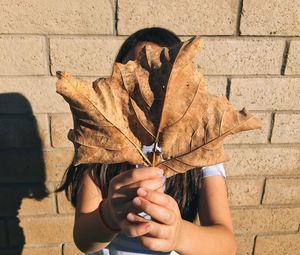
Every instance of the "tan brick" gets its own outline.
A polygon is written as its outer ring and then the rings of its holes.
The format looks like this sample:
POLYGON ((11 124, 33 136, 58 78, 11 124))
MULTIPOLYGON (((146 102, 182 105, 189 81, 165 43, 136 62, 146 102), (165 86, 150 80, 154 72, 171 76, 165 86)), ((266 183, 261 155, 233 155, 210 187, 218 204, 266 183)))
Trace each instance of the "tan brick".
POLYGON ((275 118, 273 130, 272 132, 271 143, 299 143, 300 141, 300 114, 294 113, 275 113, 275 118))
POLYGON ((225 149, 231 159, 225 163, 225 165, 227 176, 235 176, 276 175, 300 175, 300 147, 280 147, 274 146, 270 147, 254 146, 241 146, 233 148, 233 147, 226 146, 225 149))
POLYGON ((74 221, 74 216, 45 216, 43 217, 21 217, 17 220, 11 220, 8 222, 9 232, 9 239, 11 244, 14 245, 22 244, 22 240, 18 239, 20 238, 19 230, 21 227, 24 234, 26 244, 59 244, 63 242, 73 242, 73 237, 72 232, 74 221))
POLYGON ((74 243, 67 243, 63 245, 63 254, 66 255, 84 255, 84 253, 83 253, 78 249, 74 243))
POLYGON ((0 102, 0 113, 42 113, 63 112, 70 113, 69 105, 63 98, 60 94, 56 93, 55 84, 58 78, 54 77, 26 77, 13 77, 9 78, 1 77, 0 80, 0 92, 2 95, 0 102))
POLYGON ((50 141, 48 117, 45 113, 42 115, 35 115, 37 116, 29 115, 20 116, 13 118, 11 117, 13 116, 3 117, 0 120, 0 139, 1 141, 0 148, 17 148, 22 147, 26 148, 31 147, 41 148, 50 146, 50 141))
POLYGON ((244 144, 242 143, 249 144, 264 143, 268 143, 268 139, 270 127, 271 119, 271 113, 265 113, 252 111, 248 111, 255 116, 254 117, 261 121, 262 125, 262 128, 258 129, 245 131, 231 135, 230 135, 224 140, 224 144, 244 144))
POLYGON ((41 255, 39 254, 48 255, 60 255, 61 253, 61 247, 58 245, 54 246, 38 247, 29 247, 25 246, 22 251, 22 255, 41 255))
POLYGON ((252 251, 254 242, 254 237, 250 235, 235 235, 235 237, 237 244, 237 251, 236 255, 252 255, 252 251))
POLYGON ((86 2, 67 0, 57 0, 51 1, 51 4, 45 0, 41 1, 35 0, 28 2, 24 1, 20 2, 15 0, 4 0, 0 2, 0 16, 2 17, 0 27, 0 33, 30 33, 53 34, 113 34, 114 18, 113 7, 110 1, 106 0, 96 1, 98 0, 91 0, 86 2))
POLYGON ((74 150, 54 150, 56 151, 52 151, 44 152, 44 156, 46 173, 46 180, 49 181, 59 181, 61 180, 64 173, 67 168, 71 163, 73 159, 74 155, 74 150))
POLYGON ((74 150, 51 150, 43 152, 37 149, 34 150, 30 149, 24 150, 4 150, 0 151, 0 155, 1 169, 6 169, 0 172, 0 183, 19 183, 28 182, 30 183, 35 182, 46 183, 46 181, 60 181, 65 171, 65 170, 72 161, 74 153, 74 150))
MULTIPOLYGON (((203 41, 202 49, 198 53, 193 61, 204 75, 243 75, 272 74, 280 74, 282 62, 282 57, 285 45, 284 39, 258 38, 229 38, 207 37, 202 37, 203 41)), ((183 37, 184 41, 190 38, 183 37)))
POLYGON ((5 226, 3 221, 0 221, 0 247, 4 247, 8 245, 7 240, 5 226))
POLYGON ((36 125, 41 144, 43 148, 51 147, 50 146, 50 140, 49 119, 47 114, 36 114, 34 116, 36 120, 36 125))
POLYGON ((241 178, 227 177, 228 197, 230 206, 234 206, 255 205, 259 205, 260 203, 261 196, 263 187, 264 178, 254 178, 256 177, 248 178, 241 178))
MULTIPOLYGON (((285 75, 295 75, 300 74, 300 41, 298 40, 295 40, 291 41, 289 50, 286 68, 285 73, 285 75)), ((298 25, 297 27, 299 27, 298 25)))
POLYGON ((285 234, 283 235, 270 235, 262 236, 260 235, 256 237, 255 253, 253 254, 258 255, 262 254, 267 255, 280 255, 284 254, 299 255, 300 253, 300 234, 285 234))
POLYGON ((234 230, 236 234, 262 233, 266 233, 276 231, 280 232, 289 231, 297 231, 299 226, 300 220, 300 207, 296 208, 254 208, 249 209, 245 208, 241 209, 232 209, 231 212, 233 223, 234 230))
POLYGON ((75 208, 74 208, 69 200, 67 200, 65 193, 66 192, 60 192, 58 193, 57 194, 58 207, 58 211, 60 214, 71 213, 75 213, 75 208))
POLYGON ((64 38, 56 37, 50 37, 51 72, 54 76, 57 71, 65 70, 76 76, 80 75, 95 76, 109 76, 112 70, 112 66, 119 50, 125 38, 123 37, 108 36, 104 37, 68 37, 64 38))
POLYGON ((73 129, 73 120, 71 112, 70 114, 52 114, 51 117, 51 138, 53 147, 73 147, 73 143, 67 138, 67 136, 69 129, 73 129))
POLYGON ((226 96, 227 81, 226 77, 208 77, 210 76, 206 77, 205 75, 205 79, 207 80, 207 89, 209 93, 220 96, 226 96))
POLYGON ((265 190, 263 200, 263 204, 299 204, 300 202, 300 177, 295 177, 291 178, 277 178, 275 179, 267 178, 265 190))
POLYGON ((222 34, 233 35, 235 31, 235 25, 238 6, 238 0, 224 1, 219 1, 215 0, 211 1, 207 0, 194 1, 190 0, 186 1, 170 1, 172 0, 161 1, 155 0, 150 2, 144 0, 138 1, 128 0, 124 0, 118 2, 118 16, 119 20, 118 25, 118 32, 122 35, 129 35, 142 27, 161 26, 172 30, 177 34, 209 34, 218 35, 222 34))
POLYGON ((0 71, 1 75, 39 75, 48 74, 49 70, 47 62, 46 49, 46 41, 44 37, 40 36, 3 36, 3 34, 0 38, 0 71))
POLYGON ((48 194, 47 188, 43 184, 37 185, 28 185, 17 188, 13 187, 1 188, 0 197, 1 208, 0 212, 0 216, 30 215, 38 215, 55 213, 54 204, 54 197, 52 194, 48 194))
POLYGON ((241 15, 241 19, 240 30, 242 35, 300 35, 300 17, 297 11, 300 7, 300 2, 291 0, 285 1, 278 0, 268 1, 253 0, 249 1, 243 1, 243 15, 241 15))
POLYGON ((231 88, 230 101, 235 109, 240 109, 245 106, 249 110, 300 110, 300 79, 298 78, 232 78, 231 88))

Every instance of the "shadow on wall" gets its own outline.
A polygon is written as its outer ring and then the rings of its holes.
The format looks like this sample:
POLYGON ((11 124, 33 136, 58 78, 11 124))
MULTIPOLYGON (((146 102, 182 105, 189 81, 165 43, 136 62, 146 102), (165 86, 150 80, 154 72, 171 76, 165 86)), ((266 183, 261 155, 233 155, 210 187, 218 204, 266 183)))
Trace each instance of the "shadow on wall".
MULTIPOLYGON (((48 196, 49 192, 45 186, 45 168, 43 156, 42 145, 38 130, 37 121, 32 112, 31 106, 29 102, 25 97, 18 93, 5 93, 0 95, 0 254, 21 254, 25 243, 25 239, 22 227, 20 226, 19 211, 23 199, 26 198, 39 201, 48 196), (1 228, 4 233, 5 233, 1 239, 1 228)), ((35 211, 37 207, 31 206, 28 202, 22 210, 22 215, 35 215, 35 211)))

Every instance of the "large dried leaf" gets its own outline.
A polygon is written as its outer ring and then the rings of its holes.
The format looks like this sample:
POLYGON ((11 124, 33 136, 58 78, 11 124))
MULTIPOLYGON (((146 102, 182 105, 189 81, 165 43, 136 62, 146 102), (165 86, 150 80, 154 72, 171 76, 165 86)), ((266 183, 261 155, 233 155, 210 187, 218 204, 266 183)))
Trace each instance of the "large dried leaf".
POLYGON ((122 86, 118 79, 118 67, 115 65, 114 74, 111 78, 99 79, 92 83, 87 82, 83 80, 75 78, 66 72, 57 72, 58 80, 56 84, 56 91, 63 96, 69 104, 73 116, 74 128, 69 130, 68 137, 74 144, 75 150, 74 164, 98 162, 107 163, 118 163, 126 161, 134 163, 142 163, 148 159, 143 159, 143 153, 139 151, 142 143, 136 138, 129 127, 128 122, 129 113, 128 106, 129 98, 126 90, 122 86))
POLYGON ((181 173, 196 167, 202 167, 228 161, 229 157, 225 152, 223 146, 225 137, 243 131, 261 128, 262 123, 244 108, 240 111, 234 111, 226 97, 213 95, 207 92, 206 81, 201 73, 197 71, 192 61, 201 48, 203 41, 199 36, 195 36, 170 48, 164 47, 155 50, 149 45, 145 46, 135 61, 130 60, 126 64, 114 63, 112 74, 109 78, 100 78, 91 84, 85 81, 73 77, 69 74, 64 72, 58 73, 57 92, 64 96, 70 105, 74 120, 74 129, 69 132, 69 138, 74 144, 77 152, 75 163, 114 163, 127 161, 134 164, 139 164, 144 161, 146 165, 157 166, 165 170, 165 175, 169 177, 177 173, 181 173), (152 153, 142 153, 142 147, 152 145, 153 149, 152 153))

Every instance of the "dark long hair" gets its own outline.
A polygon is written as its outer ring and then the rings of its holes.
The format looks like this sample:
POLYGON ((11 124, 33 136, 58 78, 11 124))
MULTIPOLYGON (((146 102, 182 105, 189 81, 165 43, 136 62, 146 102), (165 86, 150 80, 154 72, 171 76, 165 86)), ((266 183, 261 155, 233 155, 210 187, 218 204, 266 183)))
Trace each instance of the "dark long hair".
MULTIPOLYGON (((119 173, 124 166, 127 170, 135 167, 125 162, 126 163, 108 164, 95 163, 91 164, 82 164, 75 166, 71 163, 64 173, 60 186, 56 188, 55 192, 60 192, 64 190, 67 198, 75 208, 76 205, 76 196, 81 184, 81 177, 86 170, 94 182, 100 189, 104 198, 108 196, 107 195, 110 180, 119 173)), ((184 173, 175 175, 166 179, 166 188, 165 192, 176 200, 179 206, 181 213, 183 219, 193 222, 197 218, 198 202, 201 190, 201 182, 200 178, 201 174, 201 168, 195 168, 184 173)), ((177 35, 171 31, 160 27, 152 27, 150 28, 145 28, 137 31, 128 37, 122 45, 116 57, 115 62, 123 63, 123 61, 127 53, 137 45, 140 41, 149 41, 157 44, 163 47, 170 47, 180 42, 181 41, 177 35)))

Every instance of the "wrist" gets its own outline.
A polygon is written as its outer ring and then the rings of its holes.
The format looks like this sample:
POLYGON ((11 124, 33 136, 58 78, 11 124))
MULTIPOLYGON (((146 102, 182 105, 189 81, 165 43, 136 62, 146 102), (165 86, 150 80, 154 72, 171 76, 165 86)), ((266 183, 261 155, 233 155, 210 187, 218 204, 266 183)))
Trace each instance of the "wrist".
POLYGON ((98 208, 98 212, 100 217, 103 224, 109 231, 113 233, 117 233, 121 231, 121 230, 118 223, 112 219, 113 218, 109 216, 113 214, 112 213, 109 207, 108 201, 107 199, 103 199, 99 204, 98 208))
POLYGON ((183 219, 181 219, 179 231, 178 232, 178 236, 177 241, 174 248, 175 251, 180 254, 184 254, 184 252, 182 252, 186 249, 184 248, 186 245, 186 237, 187 237, 189 233, 185 233, 186 228, 186 224, 190 223, 183 219))

